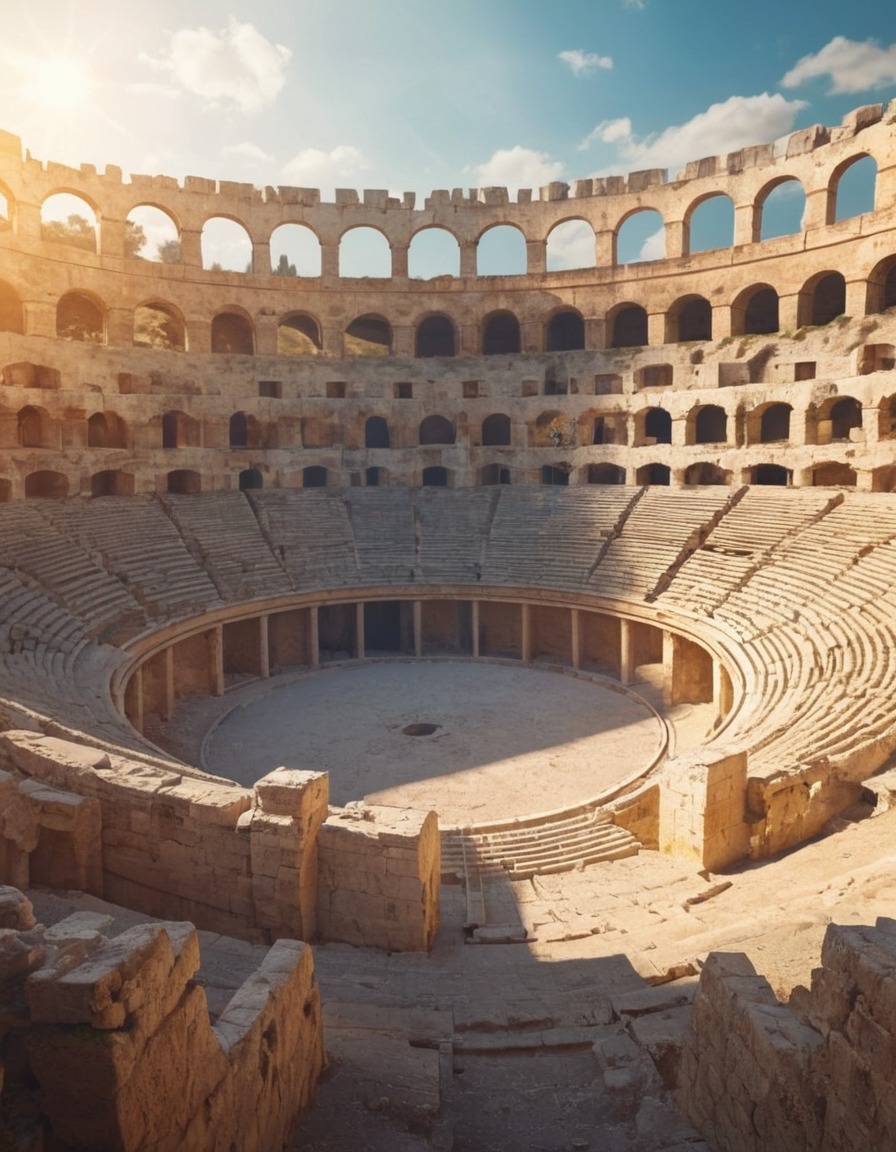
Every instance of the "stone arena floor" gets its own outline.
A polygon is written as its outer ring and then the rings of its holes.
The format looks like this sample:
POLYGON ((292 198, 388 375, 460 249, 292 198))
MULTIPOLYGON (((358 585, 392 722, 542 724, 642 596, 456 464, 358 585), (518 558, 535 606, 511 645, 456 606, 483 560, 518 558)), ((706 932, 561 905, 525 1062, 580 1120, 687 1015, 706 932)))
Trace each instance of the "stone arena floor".
POLYGON ((592 680, 538 668, 453 660, 404 662, 395 660, 331 667, 297 677, 285 676, 227 694, 228 710, 215 719, 202 745, 202 767, 247 786, 277 766, 328 771, 331 801, 338 806, 355 801, 438 810, 441 827, 462 826, 569 807, 605 794, 624 780, 647 770, 664 747, 666 730, 659 718, 641 699, 592 680))

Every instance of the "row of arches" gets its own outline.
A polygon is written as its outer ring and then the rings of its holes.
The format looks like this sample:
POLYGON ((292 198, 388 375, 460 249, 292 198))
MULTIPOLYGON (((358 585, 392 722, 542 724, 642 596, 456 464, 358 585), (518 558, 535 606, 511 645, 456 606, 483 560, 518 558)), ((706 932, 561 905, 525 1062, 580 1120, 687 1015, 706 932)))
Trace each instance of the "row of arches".
MULTIPOLYGON (((187 325, 180 310, 168 301, 150 300, 134 309, 133 342, 136 346, 186 351, 188 347, 187 325)), ((56 336, 89 343, 106 343, 107 309, 103 301, 90 293, 74 290, 59 298, 56 308, 56 336)), ((797 326, 823 326, 846 313, 846 280, 840 271, 825 271, 809 277, 798 294, 797 326)), ((760 282, 743 289, 731 303, 731 335, 771 334, 780 331, 779 295, 773 286, 760 282)), ((707 341, 714 339, 713 306, 705 297, 691 293, 681 296, 666 309, 664 320, 665 344, 707 341)), ((211 319, 210 350, 217 353, 252 355, 258 350, 254 319, 244 309, 230 308, 216 313, 211 319)), ((396 334, 386 316, 369 313, 352 320, 343 331, 344 354, 351 356, 393 354, 396 334)), ((415 323, 413 351, 416 358, 453 357, 461 353, 459 328, 452 317, 438 311, 424 316, 415 323)), ((324 340, 321 322, 308 312, 292 312, 280 317, 277 327, 277 355, 312 356, 323 352, 324 340)), ((643 347, 649 344, 649 312, 636 302, 620 302, 604 316, 607 348, 643 347)), ((521 321, 511 310, 499 309, 481 317, 478 354, 505 355, 523 352, 524 339, 521 321)), ((584 350, 589 345, 585 317, 578 309, 562 306, 544 319, 542 343, 545 352, 584 350)), ((866 287, 866 313, 880 312, 896 306, 896 256, 888 257, 873 268, 866 287)), ((16 289, 8 283, 0 282, 0 330, 24 335, 24 309, 16 289)))
MULTIPOLYGON (((271 273, 284 276, 317 277, 321 275, 321 235, 312 222, 279 224, 266 238, 254 238, 245 222, 228 215, 207 217, 201 230, 200 249, 204 269, 264 273, 255 250, 259 241, 269 249, 271 273)), ((806 190, 798 178, 781 173, 762 185, 749 206, 751 220, 750 241, 761 241, 802 231, 805 222, 806 190)), ((43 238, 95 252, 103 249, 98 206, 86 197, 68 191, 50 194, 40 205, 43 238)), ((168 263, 181 263, 181 225, 171 211, 156 204, 142 203, 130 209, 125 220, 124 255, 168 263)), ((842 161, 826 180, 824 224, 875 210, 877 162, 864 150, 842 161)), ((682 256, 735 244, 735 204, 725 192, 715 191, 695 197, 683 210, 680 247, 682 256)), ((371 276, 389 278, 395 273, 393 254, 397 242, 375 225, 350 225, 336 236, 340 277, 371 276)), ((657 207, 639 206, 624 213, 612 228, 612 263, 619 264, 664 257, 666 225, 657 207)), ((536 240, 510 221, 486 225, 474 238, 476 275, 517 275, 528 271, 527 243, 536 240)), ((407 274, 414 278, 461 275, 461 240, 447 227, 426 224, 413 233, 406 247, 407 274)), ((543 238, 547 271, 595 267, 597 246, 594 228, 584 216, 572 216, 554 224, 543 238)), ((15 227, 16 213, 12 195, 0 189, 6 219, 15 227)))

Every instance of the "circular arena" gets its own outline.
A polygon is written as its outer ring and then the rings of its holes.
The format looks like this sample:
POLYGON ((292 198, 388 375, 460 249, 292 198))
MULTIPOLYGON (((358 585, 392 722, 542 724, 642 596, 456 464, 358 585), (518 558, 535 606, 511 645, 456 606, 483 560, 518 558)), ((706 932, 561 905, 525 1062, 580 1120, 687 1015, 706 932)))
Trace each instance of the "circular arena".
POLYGON ((896 109, 870 105, 835 128, 809 128, 780 143, 698 161, 672 183, 659 171, 552 185, 510 198, 504 189, 436 191, 421 204, 372 189, 323 202, 316 190, 78 170, 24 156, 20 139, 0 133, 0 793, 0 880, 9 885, 71 891, 254 944, 315 939, 399 953, 431 949, 438 933, 440 881, 464 892, 463 926, 470 938, 488 940, 487 884, 536 878, 654 851, 692 863, 707 875, 796 848, 878 793, 896 745, 896 392, 896 109), (649 208, 664 218, 666 258, 635 266, 617 262, 617 236, 628 217, 649 208), (320 247, 320 275, 288 278, 271 271, 271 235, 286 224, 310 230, 320 247), (202 229, 218 216, 240 223, 252 249, 245 274, 203 267, 202 229), (428 228, 449 232, 458 245, 459 275, 418 282, 407 275, 414 238, 428 228), (525 275, 478 276, 476 246, 491 227, 518 228, 528 252, 525 275), (390 252, 390 277, 340 276, 340 244, 354 228, 376 228, 390 252), (575 220, 594 229, 594 266, 552 273, 545 262, 553 230, 575 220), (128 220, 143 207, 165 215, 176 235, 176 259, 155 262, 135 252, 128 220), (689 227, 702 203, 729 198, 735 224, 729 247, 692 254, 689 227), (806 197, 800 231, 764 239, 762 208, 773 189, 791 181, 806 197), (874 210, 839 220, 838 184, 859 161, 875 168, 874 210), (82 199, 91 242, 48 229, 41 206, 61 191, 82 199))

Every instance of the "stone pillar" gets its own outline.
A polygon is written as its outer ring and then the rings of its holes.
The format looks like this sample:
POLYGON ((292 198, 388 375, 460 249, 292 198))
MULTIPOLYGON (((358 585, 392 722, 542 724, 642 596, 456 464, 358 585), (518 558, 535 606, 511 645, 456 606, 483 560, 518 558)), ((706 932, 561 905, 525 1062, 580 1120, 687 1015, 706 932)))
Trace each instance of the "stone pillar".
POLYGON ((143 733, 144 723, 144 700, 143 669, 140 665, 129 679, 125 694, 125 709, 128 720, 138 733, 143 733))
POLYGON ((174 660, 174 645, 169 645, 166 649, 164 655, 164 714, 161 719, 169 720, 173 714, 175 697, 174 660))
POLYGON ((392 279, 408 279, 409 252, 408 245, 402 244, 400 245, 395 245, 391 247, 391 275, 392 279))
POLYGON ((422 656, 422 602, 416 599, 413 603, 413 626, 414 648, 414 655, 418 658, 422 656))
POLYGON ((125 254, 125 223, 123 219, 115 219, 104 216, 97 230, 97 253, 105 257, 114 257, 123 258, 125 254))
POLYGON ((320 668, 319 622, 319 611, 318 606, 314 605, 309 608, 309 663, 312 668, 320 668))
POLYGON ((596 231, 595 236, 595 263, 597 268, 614 266, 615 234, 611 231, 596 231))
POLYGON ((665 255, 666 259, 677 258, 689 254, 689 238, 690 230, 684 221, 665 221, 665 255))
POLYGON ((807 188, 803 222, 803 234, 808 235, 812 230, 825 227, 834 220, 827 220, 830 213, 829 208, 831 201, 827 187, 823 187, 813 190, 807 188))
POLYGON ((571 657, 572 667, 577 670, 581 668, 581 614, 578 608, 570 608, 571 624, 571 657))
POLYGON ((733 246, 736 247, 753 243, 759 240, 759 229, 753 203, 751 201, 745 204, 735 205, 734 218, 734 225, 733 246))
POLYGON ((779 296, 779 332, 794 332, 799 326, 799 294, 779 296))
POLYGON ((676 702, 675 679, 678 669, 679 652, 676 635, 667 630, 663 630, 663 701, 667 706, 676 702))
POLYGON ((532 658, 531 627, 531 608, 529 604, 524 602, 521 606, 521 659, 523 663, 530 663, 532 658))
POLYGON ((526 253, 527 257, 526 266, 527 275, 542 274, 546 272, 546 249, 547 245, 545 240, 526 240, 526 253))
POLYGON ((460 250, 460 278, 475 278, 477 274, 477 251, 478 243, 475 241, 462 241, 459 246, 460 250))
POLYGON ((851 317, 864 316, 867 294, 867 283, 865 279, 846 281, 845 302, 845 315, 851 317))
POLYGON ((252 247, 252 274, 262 276, 268 276, 272 274, 270 247, 269 241, 264 241, 254 240, 252 247))
POLYGON ((360 660, 365 658, 365 619, 364 602, 360 601, 355 604, 356 658, 360 660))
POLYGON ((648 346, 662 346, 666 341, 666 315, 664 311, 663 313, 652 313, 648 315, 648 346))
POLYGON ((261 678, 270 678, 269 616, 266 614, 258 617, 258 621, 259 633, 258 637, 259 645, 259 674, 261 678))
POLYGON ((718 341, 730 337, 732 325, 732 309, 729 301, 712 306, 712 341, 718 341))
POLYGON ((693 859, 704 869, 716 871, 746 856, 750 843, 749 827, 745 821, 747 778, 747 758, 745 753, 713 759, 701 751, 667 761, 660 790, 660 815, 659 846, 661 851, 693 859))
POLYGON ((255 327, 256 354, 260 356, 275 356, 278 352, 278 319, 276 315, 260 314, 256 317, 255 327))
POLYGON ((184 228, 181 232, 180 241, 181 263, 188 267, 202 268, 201 230, 184 228))
POLYGON ((620 622, 620 664, 619 679, 624 684, 629 685, 634 682, 635 674, 635 664, 632 628, 632 621, 622 618, 620 622))
POLYGON ((480 602, 474 599, 471 604, 472 654, 474 658, 480 657, 480 640, 479 636, 480 618, 480 602))
POLYGON ((339 244, 322 242, 320 247, 321 255, 321 278, 325 281, 339 278, 339 244))
POLYGON ((730 711, 733 705, 733 687, 730 677, 721 661, 715 657, 713 661, 713 699, 719 721, 723 720, 730 711))
POLYGON ((224 667, 223 625, 219 624, 208 633, 209 659, 211 694, 215 696, 223 696, 225 687, 224 667))
POLYGON ((413 358, 415 353, 415 331, 410 325, 395 325, 393 329, 393 343, 392 354, 397 357, 408 358, 413 358))

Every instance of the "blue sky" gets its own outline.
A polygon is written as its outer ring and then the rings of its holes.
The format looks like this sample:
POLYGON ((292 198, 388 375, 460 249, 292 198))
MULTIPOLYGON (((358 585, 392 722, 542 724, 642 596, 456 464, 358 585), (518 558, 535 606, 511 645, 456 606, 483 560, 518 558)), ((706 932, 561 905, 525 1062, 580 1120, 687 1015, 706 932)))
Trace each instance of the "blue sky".
POLYGON ((424 196, 432 189, 507 184, 511 189, 643 168, 667 168, 671 177, 687 160, 772 140, 811 123, 837 124, 854 106, 896 98, 896 22, 891 4, 878 0, 726 3, 709 0, 360 0, 254 0, 253 4, 182 0, 135 4, 122 0, 0 0, 0 126, 21 136, 34 157, 72 163, 116 164, 128 172, 207 176, 262 184, 317 186, 329 200, 335 187, 382 188, 424 196))

